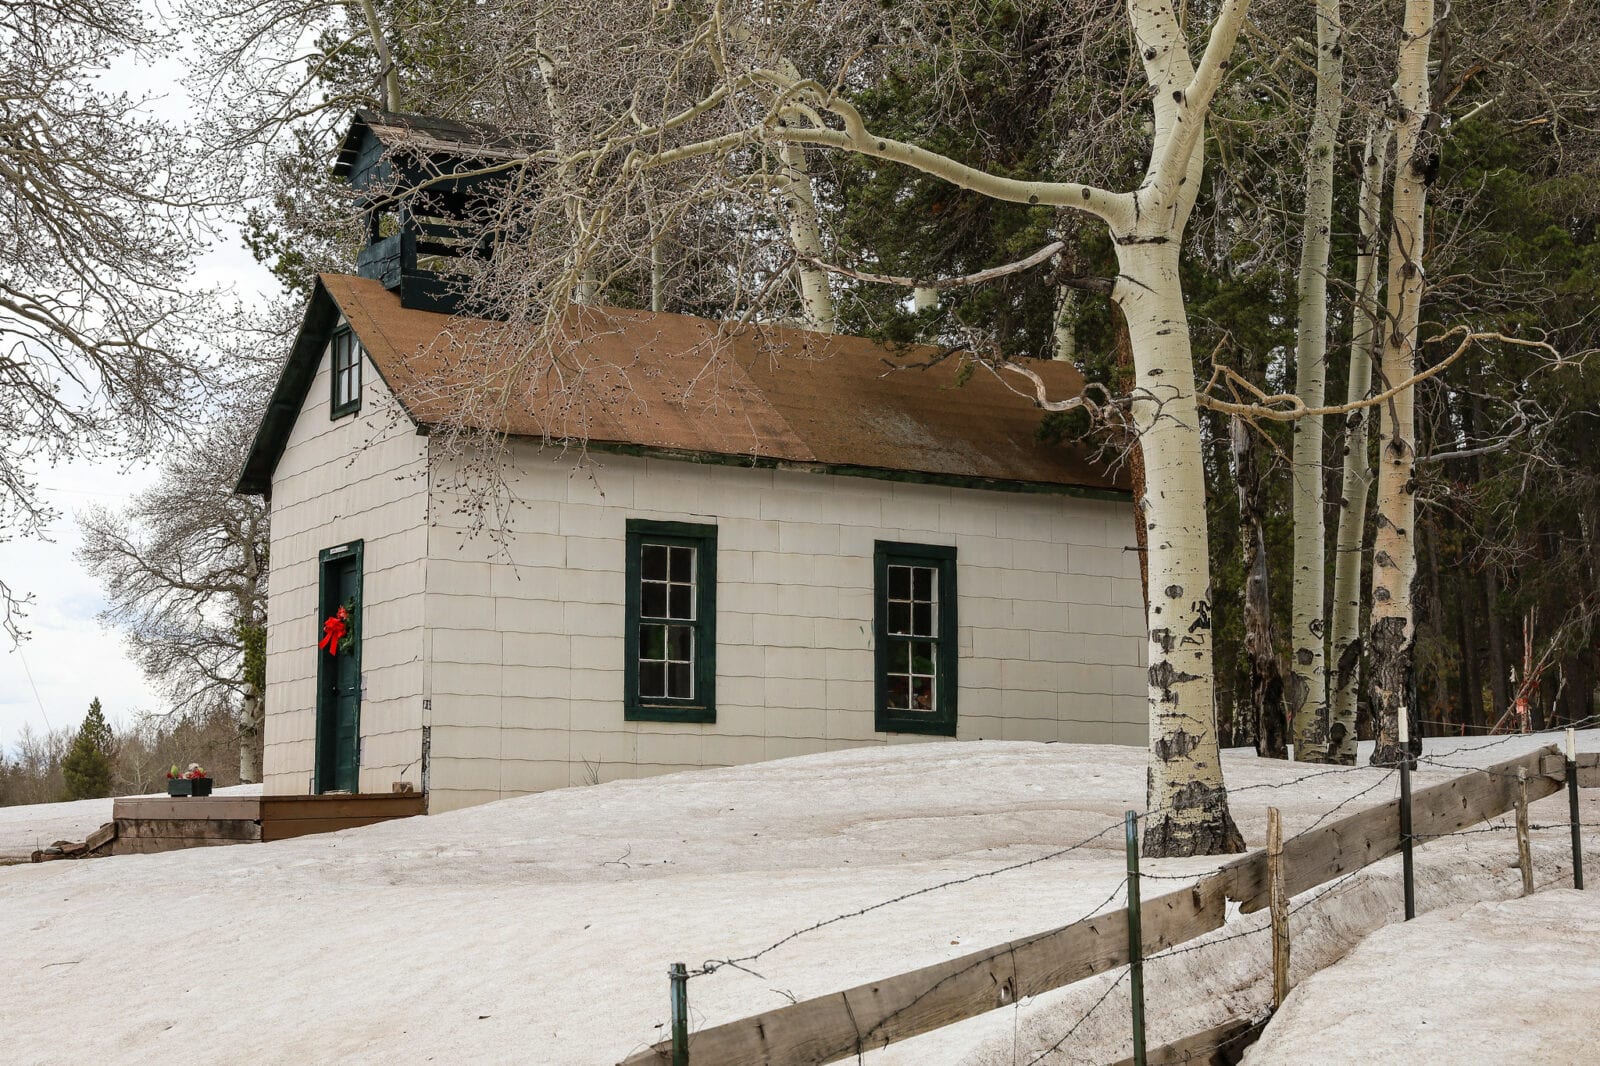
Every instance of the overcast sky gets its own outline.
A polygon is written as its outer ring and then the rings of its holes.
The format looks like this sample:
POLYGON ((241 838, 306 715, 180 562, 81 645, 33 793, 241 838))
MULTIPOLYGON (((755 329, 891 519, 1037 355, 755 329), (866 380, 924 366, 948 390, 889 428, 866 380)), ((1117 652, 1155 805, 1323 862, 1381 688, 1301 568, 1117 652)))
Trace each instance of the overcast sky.
MULTIPOLYGON (((72 556, 79 542, 74 513, 94 503, 115 507, 154 481, 154 471, 147 465, 127 466, 115 463, 80 463, 36 470, 45 498, 62 514, 51 528, 51 542, 13 540, 0 544, 0 573, 17 593, 33 593, 36 601, 23 625, 32 635, 17 648, 0 635, 0 746, 12 749, 23 726, 60 728, 79 724, 91 700, 98 697, 112 721, 127 721, 135 711, 164 711, 165 706, 124 652, 116 632, 102 629, 96 617, 105 604, 101 589, 72 556)), ((255 262, 235 230, 228 226, 201 259, 197 283, 230 287, 240 298, 259 302, 277 287, 275 279, 255 262)), ((107 72, 105 86, 145 95, 150 113, 183 122, 192 108, 179 82, 183 68, 171 60, 154 67, 125 67, 107 72)))

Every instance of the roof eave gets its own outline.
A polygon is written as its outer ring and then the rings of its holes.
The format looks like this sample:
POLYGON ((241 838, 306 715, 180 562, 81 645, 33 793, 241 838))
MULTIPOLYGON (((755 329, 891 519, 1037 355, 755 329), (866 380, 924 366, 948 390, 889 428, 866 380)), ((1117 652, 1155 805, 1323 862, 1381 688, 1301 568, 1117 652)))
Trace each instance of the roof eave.
POLYGON ((248 495, 267 495, 270 491, 272 476, 282 455, 316 373, 327 336, 338 319, 339 307, 318 277, 290 353, 262 417, 235 489, 237 493, 248 495))
MULTIPOLYGON (((944 471, 925 471, 789 459, 755 454, 732 454, 597 440, 571 443, 581 449, 596 452, 710 465, 797 471, 819 474, 1012 493, 1058 495, 1122 502, 1132 500, 1132 490, 1102 484, 1094 485, 1060 481, 1009 479, 944 471)), ((517 439, 536 440, 540 438, 510 434, 517 439)))

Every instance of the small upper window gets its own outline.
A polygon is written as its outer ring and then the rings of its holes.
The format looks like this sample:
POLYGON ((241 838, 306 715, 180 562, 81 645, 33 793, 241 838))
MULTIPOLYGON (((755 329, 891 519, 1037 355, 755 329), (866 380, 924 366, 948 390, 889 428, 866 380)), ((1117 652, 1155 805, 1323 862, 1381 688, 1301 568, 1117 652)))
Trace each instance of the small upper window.
POLYGON ((955 736, 957 684, 955 550, 949 547, 878 542, 875 550, 876 646, 876 730, 887 732, 905 732, 955 736))
POLYGON ((332 339, 330 416, 335 418, 358 411, 361 404, 361 384, 362 350, 359 342, 350 330, 344 329, 335 333, 332 339))

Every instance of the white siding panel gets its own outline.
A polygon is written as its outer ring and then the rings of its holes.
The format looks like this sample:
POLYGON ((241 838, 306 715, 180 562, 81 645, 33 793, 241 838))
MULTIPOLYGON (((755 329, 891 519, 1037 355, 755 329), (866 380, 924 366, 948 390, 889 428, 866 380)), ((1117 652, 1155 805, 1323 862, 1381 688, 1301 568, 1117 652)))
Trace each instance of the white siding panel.
POLYGON ((574 456, 516 445, 512 534, 464 537, 456 496, 436 489, 430 501, 426 618, 433 631, 430 690, 434 695, 433 811, 524 791, 871 744, 918 742, 923 738, 874 731, 872 547, 879 540, 955 545, 958 553, 960 684, 957 737, 1144 743, 1143 619, 1130 504, 1044 494, 1019 494, 605 455, 579 470, 574 456), (709 724, 622 721, 624 533, 629 518, 716 524, 718 532, 717 721, 709 724))
POLYGON ((419 785, 424 688, 427 679, 423 579, 427 546, 427 490, 424 440, 396 410, 393 399, 370 363, 364 364, 362 409, 357 415, 330 421, 328 357, 326 351, 273 478, 270 601, 268 611, 267 660, 268 681, 264 771, 268 793, 304 794, 311 788, 315 752, 318 615, 318 552, 356 539, 364 540, 360 788, 364 791, 388 791, 392 782, 403 777, 419 785))

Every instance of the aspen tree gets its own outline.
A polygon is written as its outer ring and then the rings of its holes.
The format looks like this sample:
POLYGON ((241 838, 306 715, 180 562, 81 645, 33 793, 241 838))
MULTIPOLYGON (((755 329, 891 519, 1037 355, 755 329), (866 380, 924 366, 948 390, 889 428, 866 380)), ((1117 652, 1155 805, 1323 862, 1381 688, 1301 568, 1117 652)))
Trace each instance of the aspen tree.
MULTIPOLYGON (((1379 407, 1377 533, 1374 547, 1372 607, 1367 643, 1372 668, 1371 689, 1377 743, 1370 761, 1376 765, 1395 765, 1410 756, 1397 741, 1396 714, 1408 701, 1415 634, 1412 589, 1416 572, 1414 391, 1407 388, 1379 407)), ((1422 136, 1430 105, 1428 58, 1435 21, 1433 0, 1407 0, 1403 19, 1396 86, 1396 156, 1392 190, 1388 271, 1387 311, 1384 326, 1381 374, 1389 385, 1414 378, 1420 306, 1424 288, 1423 264, 1429 152, 1422 136)))
MULTIPOLYGON (((1359 630, 1362 599, 1361 585, 1364 532, 1373 476, 1368 451, 1368 425, 1375 412, 1363 407, 1347 415, 1337 533, 1329 660, 1334 664, 1330 690, 1327 762, 1353 766, 1357 752, 1356 703, 1362 643, 1359 630)), ((1373 348, 1379 337, 1378 297, 1383 183, 1390 130, 1386 123, 1371 122, 1367 130, 1359 195, 1359 227, 1347 395, 1347 403, 1354 404, 1365 398, 1371 386, 1373 348)))
MULTIPOLYGON (((1325 398, 1328 315, 1328 274, 1333 202, 1334 165, 1343 97, 1343 31, 1338 0, 1316 0, 1317 74, 1314 115, 1306 149, 1306 196, 1299 275, 1296 393, 1308 409, 1322 407, 1325 398)), ((1325 664, 1325 558, 1323 424, 1321 416, 1307 416, 1293 423, 1292 501, 1294 522, 1289 706, 1293 717, 1293 754, 1296 761, 1323 762, 1327 743, 1327 684, 1325 664)))

